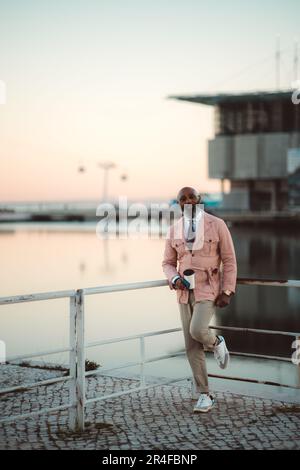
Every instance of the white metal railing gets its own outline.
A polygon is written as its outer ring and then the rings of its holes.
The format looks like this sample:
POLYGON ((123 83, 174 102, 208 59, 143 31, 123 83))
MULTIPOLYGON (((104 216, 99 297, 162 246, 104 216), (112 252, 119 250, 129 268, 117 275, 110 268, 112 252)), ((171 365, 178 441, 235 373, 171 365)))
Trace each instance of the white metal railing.
MULTIPOLYGON (((69 375, 61 377, 45 380, 24 385, 0 389, 0 395, 31 388, 69 381, 69 402, 64 405, 43 409, 29 413, 16 415, 1 419, 0 423, 14 422, 18 419, 69 409, 69 423, 72 430, 83 430, 85 423, 85 407, 89 404, 158 386, 170 384, 182 380, 190 379, 191 376, 168 380, 153 384, 146 384, 145 364, 184 355, 186 352, 181 352, 146 358, 145 351, 145 340, 149 337, 181 331, 181 328, 170 329, 93 342, 85 344, 84 305, 84 296, 90 295, 166 286, 169 282, 166 280, 151 281, 94 287, 82 289, 12 296, 0 298, 0 305, 8 305, 17 303, 64 298, 69 298, 70 302, 69 331, 69 347, 7 358, 6 362, 28 358, 43 356, 64 352, 69 352, 69 375), (116 367, 85 372, 85 348, 137 339, 140 343, 140 360, 125 363, 116 367), (118 369, 125 368, 131 366, 140 366, 140 385, 134 388, 92 398, 86 400, 85 383, 87 377, 118 369)), ((300 287, 300 280, 265 280, 238 278, 236 283, 247 285, 265 285, 281 287, 300 287)), ((300 333, 220 326, 209 326, 213 329, 289 336, 299 339, 300 333)), ((299 388, 291 385, 245 378, 209 374, 209 376, 226 379, 268 384, 292 388, 299 388)), ((290 358, 235 352, 229 354, 268 359, 275 359, 283 361, 290 361, 290 358)))

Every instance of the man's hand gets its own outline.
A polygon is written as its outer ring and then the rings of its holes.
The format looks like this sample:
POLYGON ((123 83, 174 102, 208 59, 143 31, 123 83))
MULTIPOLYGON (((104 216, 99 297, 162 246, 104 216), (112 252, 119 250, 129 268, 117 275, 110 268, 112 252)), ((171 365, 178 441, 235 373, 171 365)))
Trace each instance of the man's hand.
POLYGON ((230 304, 231 298, 232 296, 227 295, 223 292, 220 294, 219 294, 215 301, 215 305, 218 307, 222 308, 227 306, 230 304))
POLYGON ((174 288, 174 289, 187 290, 187 288, 183 283, 181 279, 182 278, 178 278, 175 283, 174 288))

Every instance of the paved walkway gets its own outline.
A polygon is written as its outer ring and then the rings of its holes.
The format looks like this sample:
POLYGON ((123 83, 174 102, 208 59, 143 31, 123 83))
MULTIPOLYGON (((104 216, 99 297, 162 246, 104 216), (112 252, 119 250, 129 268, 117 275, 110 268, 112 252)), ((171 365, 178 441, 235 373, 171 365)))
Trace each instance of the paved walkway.
MULTIPOLYGON (((192 414, 193 403, 188 386, 176 385, 162 386, 87 405, 87 428, 82 434, 68 431, 68 413, 64 411, 45 416, 19 420, 14 423, 0 425, 0 449, 98 449, 111 450, 115 449, 172 450, 229 449, 300 449, 300 407, 276 401, 237 395, 232 393, 215 392, 216 404, 213 410, 207 414, 192 414)), ((0 417, 29 412, 43 407, 58 406, 68 402, 68 386, 64 384, 57 384, 0 396, 0 417)), ((44 379, 62 374, 62 373, 31 369, 26 369, 16 366, 0 366, 0 388, 18 384, 26 378, 30 381, 44 379)), ((87 380, 87 397, 91 398, 104 392, 108 393, 138 386, 135 380, 108 377, 94 377, 87 380)))

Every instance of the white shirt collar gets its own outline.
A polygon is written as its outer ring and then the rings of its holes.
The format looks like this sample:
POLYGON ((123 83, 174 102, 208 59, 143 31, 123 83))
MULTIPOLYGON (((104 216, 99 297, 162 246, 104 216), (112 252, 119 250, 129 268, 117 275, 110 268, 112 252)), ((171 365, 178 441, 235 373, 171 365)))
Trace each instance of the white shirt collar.
MULTIPOLYGON (((194 219, 192 220, 194 220, 198 221, 202 216, 204 211, 201 209, 197 211, 197 208, 196 211, 196 216, 192 218, 194 219)), ((187 215, 183 215, 183 217, 184 219, 189 221, 189 220, 193 219, 187 215)))

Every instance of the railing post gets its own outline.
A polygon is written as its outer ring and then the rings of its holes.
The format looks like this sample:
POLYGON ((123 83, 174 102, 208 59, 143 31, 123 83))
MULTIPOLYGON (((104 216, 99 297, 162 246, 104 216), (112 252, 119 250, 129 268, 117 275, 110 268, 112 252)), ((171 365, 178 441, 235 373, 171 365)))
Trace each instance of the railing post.
POLYGON ((69 425, 71 430, 75 431, 77 426, 76 421, 76 366, 77 368, 76 359, 76 299, 75 295, 70 297, 70 308, 69 331, 69 346, 71 350, 69 354, 69 374, 71 378, 69 382, 69 400, 72 405, 72 407, 69 412, 69 425))
POLYGON ((84 321, 84 289, 77 289, 75 296, 75 353, 76 357, 75 380, 75 400, 76 406, 75 417, 76 415, 74 428, 80 431, 84 431, 85 421, 85 347, 84 340, 85 336, 84 321))
MULTIPOLYGON (((300 336, 296 336, 295 338, 296 340, 296 344, 295 342, 296 349, 295 353, 298 360, 299 362, 300 355, 300 336)), ((299 388, 300 390, 300 361, 299 363, 298 361, 297 370, 297 388, 299 388)))
POLYGON ((140 386, 145 386, 145 377, 144 372, 145 354, 145 339, 144 337, 140 337, 140 355, 141 359, 140 370, 140 386))

